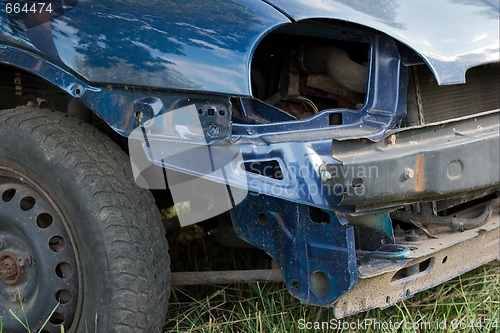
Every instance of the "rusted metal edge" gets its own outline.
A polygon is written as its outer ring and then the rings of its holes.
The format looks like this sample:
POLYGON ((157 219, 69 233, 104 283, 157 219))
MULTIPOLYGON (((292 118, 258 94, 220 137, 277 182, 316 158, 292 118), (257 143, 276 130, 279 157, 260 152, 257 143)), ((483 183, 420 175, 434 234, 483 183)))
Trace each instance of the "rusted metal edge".
POLYGON ((332 306, 334 311, 334 316, 339 319, 361 312, 376 308, 384 309, 412 296, 416 293, 436 286, 475 268, 496 260, 500 260, 500 215, 494 215, 483 227, 461 233, 457 233, 451 237, 443 237, 438 239, 426 240, 424 247, 422 242, 413 243, 417 248, 413 253, 412 258, 401 269, 366 278, 360 278, 353 288, 338 298, 332 306), (401 274, 403 270, 415 272, 411 275, 401 274))
POLYGON ((202 285, 225 284, 241 283, 268 282, 283 282, 283 278, 280 270, 276 269, 267 269, 263 270, 244 270, 222 271, 185 272, 172 272, 171 283, 172 286, 187 285, 202 285))

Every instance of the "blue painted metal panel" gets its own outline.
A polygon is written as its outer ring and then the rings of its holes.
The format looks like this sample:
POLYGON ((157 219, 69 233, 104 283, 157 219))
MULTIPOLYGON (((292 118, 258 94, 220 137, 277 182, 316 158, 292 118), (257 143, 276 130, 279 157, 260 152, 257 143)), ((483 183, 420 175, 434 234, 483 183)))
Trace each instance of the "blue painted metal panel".
MULTIPOLYGON (((139 125, 136 113, 144 102, 148 100, 159 101, 160 108, 157 115, 161 116, 165 112, 180 108, 188 104, 192 104, 199 108, 207 107, 209 105, 218 105, 228 111, 224 118, 226 122, 225 127, 229 126, 228 121, 231 114, 229 97, 221 95, 209 95, 184 91, 153 90, 144 88, 101 85, 90 85, 82 78, 50 62, 46 61, 43 57, 21 49, 10 46, 0 46, 0 58, 9 59, 4 62, 14 66, 21 62, 27 71, 52 80, 52 82, 71 96, 78 99, 89 108, 93 110, 120 135, 127 136, 139 125)), ((209 143, 216 140, 226 142, 229 131, 227 130, 214 137, 207 138, 209 143)), ((205 124, 206 120, 201 122, 205 124)))
POLYGON ((303 302, 323 306, 327 306, 353 286, 357 280, 356 252, 354 238, 353 227, 347 225, 347 221, 344 217, 333 212, 325 212, 330 219, 321 223, 314 222, 310 219, 308 206, 296 204, 267 196, 250 193, 247 199, 234 208, 231 212, 236 233, 243 239, 254 245, 263 249, 272 256, 281 270, 288 289, 292 295, 298 298, 303 302))
MULTIPOLYGON (((250 61, 256 44, 266 33, 276 27, 289 22, 287 18, 268 5, 259 0, 223 1, 219 0, 199 1, 174 1, 88 0, 83 1, 62 16, 52 17, 48 35, 42 26, 22 30, 5 11, 5 6, 0 6, 0 43, 19 47, 41 55, 60 66, 76 73, 89 82, 176 89, 223 93, 235 95, 250 95, 250 61)), ((24 63, 17 63, 20 68, 24 63)))
MULTIPOLYGON (((51 22, 51 39, 34 30, 31 34, 14 27, 10 21, 4 6, 0 6, 0 43, 13 45, 50 57, 60 66, 73 71, 90 82, 193 90, 241 95, 251 95, 249 68, 252 53, 260 39, 271 30, 290 21, 270 6, 260 1, 253 0, 194 2, 138 2, 130 0, 89 0, 80 3, 62 16, 54 16, 51 22)), ((390 3, 375 1, 298 1, 272 0, 268 2, 294 19, 326 18, 352 22, 367 26, 383 32, 408 45, 420 54, 434 72, 439 83, 448 84, 464 82, 466 70, 471 67, 499 60, 499 3, 485 1, 439 1, 390 3)))

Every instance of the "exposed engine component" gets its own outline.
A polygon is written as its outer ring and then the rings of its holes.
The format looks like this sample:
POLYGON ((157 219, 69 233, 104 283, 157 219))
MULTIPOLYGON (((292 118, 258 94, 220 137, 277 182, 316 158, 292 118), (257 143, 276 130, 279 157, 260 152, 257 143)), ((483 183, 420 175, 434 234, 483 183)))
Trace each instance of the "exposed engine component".
POLYGON ((254 55, 252 65, 252 88, 254 97, 287 113, 295 119, 304 119, 312 116, 326 109, 342 108, 355 110, 360 108, 364 103, 368 70, 365 65, 368 60, 368 44, 364 43, 336 40, 329 40, 317 38, 307 38, 299 36, 285 36, 281 34, 271 34, 260 44, 254 55))
POLYGON ((31 107, 52 108, 66 112, 68 100, 67 96, 59 89, 52 87, 43 80, 33 75, 23 71, 14 69, 4 65, 0 65, 0 97, 1 95, 0 107, 5 108, 23 105, 31 107))
POLYGON ((422 225, 433 224, 444 225, 456 231, 461 231, 475 229, 485 224, 491 216, 493 211, 500 206, 500 198, 496 198, 487 203, 482 214, 477 217, 469 219, 454 217, 446 217, 427 214, 415 214, 397 210, 391 213, 392 217, 398 220, 414 224, 421 229, 425 231, 422 225))
POLYGON ((347 52, 340 48, 335 46, 308 46, 299 51, 297 59, 297 64, 302 72, 314 74, 322 74, 327 73, 333 80, 349 90, 360 93, 365 93, 367 80, 367 67, 359 64, 351 60, 347 52))

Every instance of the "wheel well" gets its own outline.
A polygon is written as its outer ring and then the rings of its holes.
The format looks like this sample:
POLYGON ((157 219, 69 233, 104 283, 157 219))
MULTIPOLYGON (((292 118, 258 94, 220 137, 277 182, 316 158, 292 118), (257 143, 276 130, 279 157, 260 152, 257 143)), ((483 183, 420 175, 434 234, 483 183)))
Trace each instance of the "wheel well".
POLYGON ((67 112, 70 98, 65 92, 43 79, 21 69, 0 63, 0 109, 12 108, 20 106, 29 106, 34 107, 49 108, 63 112, 67 112))
MULTIPOLYGON (((87 107, 58 87, 46 80, 26 71, 10 65, 0 64, 0 110, 14 108, 24 106, 50 109, 62 112, 88 123, 97 128, 119 145, 122 150, 128 154, 128 142, 127 138, 120 135, 115 131, 92 110, 87 107)), ((152 192, 155 198, 158 208, 170 207, 173 203, 171 196, 168 190, 157 190, 152 192)))
POLYGON ((24 70, 5 64, 0 64, 0 110, 23 106, 45 108, 63 112, 90 124, 99 129, 117 143, 126 153, 128 150, 126 143, 126 139, 119 135, 90 109, 85 106, 76 99, 68 94, 63 90, 46 80, 24 70))

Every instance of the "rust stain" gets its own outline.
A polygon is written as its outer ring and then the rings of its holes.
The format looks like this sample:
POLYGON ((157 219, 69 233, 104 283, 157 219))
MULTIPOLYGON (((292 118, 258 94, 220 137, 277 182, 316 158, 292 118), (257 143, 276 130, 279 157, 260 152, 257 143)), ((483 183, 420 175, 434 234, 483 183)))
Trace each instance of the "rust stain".
POLYGON ((425 187, 425 156, 422 154, 417 157, 417 160, 415 168, 415 188, 416 192, 423 192, 425 187))

